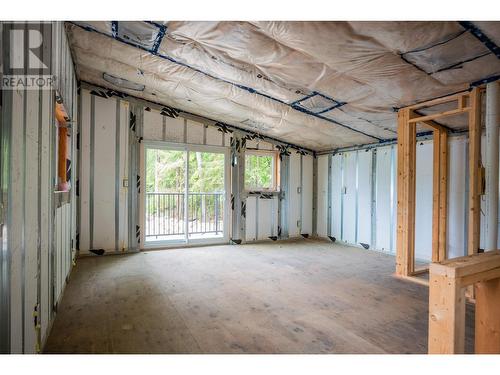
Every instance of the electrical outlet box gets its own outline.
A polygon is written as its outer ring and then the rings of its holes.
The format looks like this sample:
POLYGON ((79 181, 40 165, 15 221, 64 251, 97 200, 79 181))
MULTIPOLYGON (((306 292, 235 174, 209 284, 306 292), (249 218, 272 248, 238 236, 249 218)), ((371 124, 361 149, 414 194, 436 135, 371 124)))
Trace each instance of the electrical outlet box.
POLYGON ((128 179, 123 179, 123 187, 128 187, 128 179))

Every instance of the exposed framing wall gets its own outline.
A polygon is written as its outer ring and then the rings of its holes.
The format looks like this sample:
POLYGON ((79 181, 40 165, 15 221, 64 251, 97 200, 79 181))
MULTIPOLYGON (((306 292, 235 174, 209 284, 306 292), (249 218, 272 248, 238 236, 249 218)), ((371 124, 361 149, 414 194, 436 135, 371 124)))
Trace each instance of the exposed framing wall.
MULTIPOLYGON (((117 92, 90 85, 83 84, 80 96, 82 116, 80 186, 80 210, 79 226, 80 250, 82 254, 117 252, 136 251, 144 246, 140 242, 143 236, 141 225, 141 202, 137 198, 144 182, 140 172, 141 159, 140 143, 144 141, 165 142, 180 145, 201 145, 223 147, 231 151, 231 194, 230 237, 232 243, 313 235, 313 181, 314 155, 309 151, 268 138, 207 119, 153 103, 123 95, 117 92), (245 149, 277 152, 280 160, 280 191, 259 194, 245 191, 244 182, 245 149), (106 222, 114 222, 106 226, 116 228, 116 208, 121 206, 117 202, 117 195, 127 195, 128 226, 127 230, 129 246, 116 246, 109 241, 97 241, 95 230, 91 230, 90 221, 95 222, 96 214, 91 215, 90 202, 100 210, 106 209, 106 222), (95 202, 98 195, 95 184, 90 175, 91 165, 95 165, 97 158, 103 170, 109 171, 111 181, 105 186, 112 185, 116 188, 106 193, 108 206, 95 202), (120 148, 109 147, 110 142, 90 142, 91 137, 104 139, 102 132, 107 130, 109 141, 116 133, 117 125, 129 122, 128 142, 125 135, 120 136, 120 148), (119 181, 116 177, 116 160, 120 160, 120 167, 127 165, 129 175, 136 172, 138 181, 124 174, 119 181), (287 186, 291 169, 296 176, 293 186, 287 186), (117 109, 117 102, 130 107, 127 113, 117 109), (294 207, 294 215, 289 215, 290 204, 294 207), (288 229, 293 223, 294 231, 289 236, 288 229), (93 237, 93 247, 89 246, 89 236, 93 237), (130 192, 133 187, 137 193, 130 192)), ((120 229, 119 242, 125 241, 124 234, 120 229)))
MULTIPOLYGON (((55 193, 55 162, 56 134, 54 114, 56 100, 62 102, 70 119, 69 133, 74 135, 78 127, 76 99, 77 85, 71 55, 62 23, 58 22, 29 23, 30 28, 37 28, 43 37, 42 55, 52 76, 56 76, 55 85, 52 89, 14 90, 2 90, 2 97, 2 153, 1 180, 2 192, 1 235, 2 271, 1 344, 1 351, 9 353, 34 353, 40 351, 46 339, 73 262, 73 248, 76 244, 75 227, 75 180, 72 172, 70 183, 72 187, 69 193, 55 193)), ((11 45, 7 36, 2 42, 4 60, 2 66, 8 66, 10 54, 27 53, 16 45, 11 45)), ((75 153, 77 137, 73 136, 69 151, 72 171, 77 165, 75 153)), ((2 24, 3 36, 9 29, 9 24, 2 24)))
POLYGON ((448 175, 448 137, 446 129, 434 122, 438 118, 460 114, 467 113, 469 120, 469 211, 468 236, 468 254, 477 253, 479 247, 480 209, 480 203, 479 174, 481 169, 480 152, 481 143, 480 102, 480 88, 474 88, 471 92, 461 93, 400 109, 398 113, 398 211, 396 275, 404 277, 412 277, 425 270, 415 270, 415 190, 416 128, 417 122, 431 128, 434 134, 433 173, 433 221, 432 262, 439 262, 447 259, 446 246, 447 227, 448 175), (445 103, 455 103, 456 108, 450 110, 429 115, 420 115, 415 112, 420 109, 434 106, 445 103))
MULTIPOLYGON (((361 173, 364 167, 358 167, 359 178, 363 181, 372 177, 372 224, 370 249, 396 255, 396 215, 397 145, 366 146, 357 150, 342 151, 336 154, 323 154, 318 156, 318 205, 317 218, 318 228, 317 235, 358 246, 363 246, 359 243, 348 242, 342 235, 342 229, 355 223, 342 222, 342 192, 344 167, 340 153, 364 153, 367 148, 371 149, 372 159, 372 168, 370 173, 361 173)), ((458 257, 467 254, 468 190, 468 174, 467 162, 468 138, 466 133, 450 134, 448 141, 449 145, 448 202, 447 207, 448 217, 446 241, 449 257, 458 257)), ((433 207, 432 202, 433 168, 432 163, 434 144, 432 135, 418 137, 416 145, 416 200, 422 202, 417 208, 415 221, 416 225, 415 258, 420 263, 432 262, 432 221, 433 207), (423 238, 425 234, 429 238, 423 238)), ((369 188, 366 197, 358 198, 359 203, 370 196, 369 188)), ((360 189, 357 194, 366 194, 360 189)), ((480 224, 484 226, 484 219, 480 224)))

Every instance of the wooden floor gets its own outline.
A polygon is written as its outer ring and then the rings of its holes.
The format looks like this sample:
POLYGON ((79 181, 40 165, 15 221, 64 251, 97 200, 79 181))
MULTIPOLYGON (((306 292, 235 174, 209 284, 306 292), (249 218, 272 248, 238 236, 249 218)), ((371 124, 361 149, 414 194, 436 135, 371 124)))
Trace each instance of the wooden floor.
POLYGON ((427 353, 427 315, 428 289, 424 286, 394 278, 394 257, 376 252, 309 239, 233 246, 220 246, 143 252, 139 254, 80 258, 73 271, 44 351, 48 353, 427 353))

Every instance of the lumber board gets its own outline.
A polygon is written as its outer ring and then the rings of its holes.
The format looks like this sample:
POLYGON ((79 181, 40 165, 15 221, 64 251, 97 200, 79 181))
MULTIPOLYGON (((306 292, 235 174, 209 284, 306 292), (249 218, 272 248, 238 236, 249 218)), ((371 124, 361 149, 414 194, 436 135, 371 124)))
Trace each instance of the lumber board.
POLYGON ((455 115, 460 114, 466 112, 467 112, 472 108, 466 107, 462 108, 458 108, 451 110, 446 111, 428 115, 409 119, 409 123, 425 122, 427 121, 436 119, 455 115))
POLYGON ((404 266, 406 257, 406 248, 404 244, 405 240, 405 229, 404 218, 406 214, 406 194, 407 192, 405 186, 405 166, 406 162, 405 155, 406 140, 405 139, 407 132, 405 131, 406 123, 406 115, 407 111, 401 109, 398 113, 398 137, 397 160, 397 235, 396 258, 396 274, 402 276, 407 274, 406 267, 404 266))
POLYGON ((440 245, 439 241, 440 235, 440 222, 439 218, 440 212, 440 196, 441 192, 440 188, 440 167, 441 143, 441 132, 438 130, 434 130, 433 133, 433 189, 432 223, 432 262, 440 262, 440 245))
POLYGON ((411 110, 414 110, 420 108, 429 107, 454 101, 461 97, 466 96, 469 94, 465 92, 461 92, 463 93, 459 93, 440 98, 434 99, 419 103, 406 107, 407 108, 411 110))
POLYGON ((439 212, 438 217, 439 232, 438 235, 438 258, 440 262, 447 258, 447 225, 448 203, 448 135, 446 131, 440 131, 439 166, 439 184, 437 187, 439 190, 439 197, 438 208, 439 212))
POLYGON ((465 291, 452 280, 445 275, 436 274, 432 272, 432 264, 429 285, 429 327, 428 348, 429 354, 457 354, 464 353, 465 349, 465 291))
POLYGON ((412 274, 414 270, 415 217, 415 178, 416 156, 416 124, 408 122, 411 112, 407 109, 401 109, 398 114, 398 164, 397 207, 397 218, 398 222, 397 231, 396 268, 396 274, 402 276, 408 276, 412 274))
POLYGON ((469 211, 468 215, 469 219, 468 230, 468 255, 473 254, 478 252, 480 237, 480 191, 479 187, 480 179, 481 157, 481 128, 480 113, 481 109, 480 102, 480 92, 479 88, 474 88, 471 93, 469 101, 471 109, 469 112, 469 195, 468 199, 469 205, 469 211))
POLYGON ((500 250, 497 250, 488 252, 469 255, 448 260, 437 263, 432 263, 430 267, 431 274, 432 273, 448 276, 447 277, 456 279, 492 270, 500 267, 500 250))
POLYGON ((476 300, 475 319, 475 350, 476 354, 500 354, 500 278, 482 282, 475 284, 475 296, 476 300))

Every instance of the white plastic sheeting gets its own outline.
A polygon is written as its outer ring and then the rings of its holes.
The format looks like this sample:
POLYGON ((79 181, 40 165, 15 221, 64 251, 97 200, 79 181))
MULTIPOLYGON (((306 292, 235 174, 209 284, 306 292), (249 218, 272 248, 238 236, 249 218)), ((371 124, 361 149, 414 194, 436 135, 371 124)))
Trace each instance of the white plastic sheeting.
MULTIPOLYGON (((312 220, 313 212, 312 208, 313 198, 313 156, 309 155, 302 155, 293 151, 289 158, 288 170, 289 182, 288 187, 284 193, 287 206, 287 213, 286 222, 288 226, 288 238, 298 237, 302 234, 313 235, 313 225, 312 220)), ((246 214, 245 221, 246 241, 251 241, 267 239, 272 236, 277 236, 278 224, 278 210, 279 202, 276 194, 272 194, 272 198, 267 197, 267 193, 263 196, 251 194, 246 199, 246 214)), ((326 234, 326 219, 322 223, 326 234)), ((261 142, 260 145, 265 147, 265 142, 261 142)))
POLYGON ((301 155, 301 220, 300 218, 301 226, 301 234, 313 234, 313 217, 312 219, 313 212, 312 208, 313 202, 313 156, 309 155, 301 155))
POLYGON ((357 194, 357 242, 369 245, 370 247, 372 244, 372 156, 373 150, 362 150, 358 152, 357 194))
POLYGON ((66 280, 66 278, 72 266, 71 247, 70 225, 71 221, 71 208, 69 203, 65 203, 56 209, 55 214, 55 231, 54 235, 55 261, 55 283, 54 294, 55 302, 60 300, 66 280))
MULTIPOLYGON (((486 215, 485 217, 486 209, 486 199, 484 195, 481 198, 481 209, 480 220, 481 224, 480 229, 480 248, 485 250, 486 244, 485 234, 486 232, 486 215)), ((486 136, 487 135, 483 134, 481 140, 481 159, 485 161, 486 153, 486 136)), ((499 228, 497 241, 500 243, 500 221, 498 222, 499 228)), ((499 153, 500 155, 500 150, 499 153)))
POLYGON ((288 231, 289 237, 297 237, 302 234, 312 234, 313 230, 312 225, 313 182, 313 157, 310 155, 302 155, 296 152, 292 152, 289 158, 289 175, 288 198, 288 231))
POLYGON ((277 236, 278 220, 277 209, 278 211, 278 200, 277 196, 272 196, 271 198, 263 197, 256 195, 251 195, 246 198, 246 215, 245 219, 246 227, 246 241, 250 242, 252 241, 265 240, 277 236))
POLYGON ((317 220, 316 218, 317 226, 316 231, 318 236, 327 237, 329 231, 327 227, 328 223, 328 159, 328 155, 323 155, 318 157, 318 170, 317 197, 317 220))
POLYGON ((447 245, 448 257, 450 258, 463 256, 467 254, 467 238, 466 236, 467 230, 468 181, 466 177, 468 167, 467 154, 467 139, 463 137, 455 139, 452 139, 449 143, 448 206, 447 245))
POLYGON ((430 261, 432 257, 432 216, 433 194, 433 141, 426 141, 424 142, 418 142, 416 146, 416 188, 415 192, 416 196, 415 213, 415 259, 426 261, 430 261))
MULTIPOLYGON (((8 339, 7 348, 12 353, 34 353, 40 349, 47 337, 49 328, 55 313, 54 308, 58 301, 71 268, 73 254, 71 244, 76 242, 75 227, 76 204, 74 172, 71 179, 71 189, 69 193, 54 193, 55 172, 56 138, 54 90, 39 89, 24 90, 20 87, 15 90, 5 90, 2 94, 2 143, 7 146, 2 152, 2 159, 8 167, 8 171, 2 170, 10 179, 1 182, 6 194, 7 221, 3 222, 0 244, 1 252, 9 255, 9 262, 3 270, 9 279, 7 304, 0 304, 2 324, 9 324, 10 337, 2 337, 2 345, 8 339), (3 314, 8 308, 10 318, 5 320, 3 314), (38 312, 36 327, 34 316, 35 308, 38 312)), ((44 56, 51 74, 56 75, 55 86, 72 121, 69 133, 72 137, 69 152, 71 156, 71 170, 75 171, 77 164, 75 153, 78 124, 76 98, 76 81, 70 52, 62 23, 31 23, 29 28, 40 27, 44 42, 44 56)), ((10 38, 4 38, 2 49, 5 59, 25 52, 20 44, 9 45, 10 38)), ((2 31, 8 33, 6 26, 2 31)))
POLYGON ((394 252, 394 246, 391 237, 392 233, 395 228, 393 211, 395 211, 395 190, 393 168, 395 150, 395 146, 377 147, 376 158, 376 175, 375 179, 376 183, 375 187, 376 191, 375 200, 375 212, 376 216, 375 229, 376 232, 375 237, 375 248, 387 252, 394 252))
POLYGON ((298 237, 300 234, 300 226, 301 214, 300 210, 301 206, 301 165, 300 163, 301 157, 297 152, 292 152, 289 158, 289 175, 288 198, 288 231, 289 237, 298 237))
MULTIPOLYGON (((81 121, 82 125, 80 133, 81 144, 80 205, 80 252, 85 253, 93 249, 102 249, 108 251, 121 251, 128 250, 128 216, 129 212, 128 203, 128 185, 134 182, 128 180, 129 168, 129 102, 115 98, 104 98, 91 94, 89 90, 83 89, 81 93, 81 121)), ((161 124, 154 129, 162 129, 161 124)))
POLYGON ((343 174, 342 178, 343 182, 342 189, 342 234, 341 239, 347 243, 356 244, 357 242, 357 201, 358 197, 357 192, 357 175, 358 167, 357 162, 358 156, 358 152, 347 152, 342 154, 343 160, 343 174))
MULTIPOLYGON (((322 150, 395 138, 396 120, 393 108, 467 89, 471 82, 493 76, 500 72, 500 63, 496 55, 466 27, 457 22, 169 22, 163 23, 123 22, 81 22, 79 26, 68 24, 68 29, 80 77, 84 80, 254 131, 317 150, 322 150), (133 91, 114 86, 103 79, 104 72, 145 86, 145 91, 133 91)), ((480 23, 490 40, 497 40, 500 28, 498 23, 480 23)))
POLYGON ((344 158, 343 154, 336 154, 332 156, 331 169, 331 226, 330 230, 331 236, 339 240, 343 239, 342 232, 342 220, 343 222, 342 214, 343 206, 342 202, 343 188, 343 168, 344 164, 343 160, 344 158))
MULTIPOLYGON (((328 208, 328 200, 321 191, 327 191, 330 182, 332 207, 331 212, 332 225, 330 234, 336 239, 353 245, 368 244, 370 249, 392 253, 396 253, 396 188, 397 145, 375 147, 368 151, 362 150, 345 152, 331 156, 332 160, 331 182, 328 181, 328 155, 320 156, 318 162, 318 205, 328 208), (376 180, 373 186, 371 176, 376 180), (374 165, 372 156, 375 152, 374 165)), ((447 249, 449 258, 462 256, 466 254, 468 180, 467 175, 467 137, 461 136, 449 138, 448 228, 447 249)), ((422 261, 430 261, 432 254, 432 194, 433 172, 432 168, 433 140, 417 142, 416 179, 416 232, 415 245, 416 259, 422 261)), ((324 237, 328 234, 318 225, 317 235, 324 237)), ((318 223, 321 217, 327 218, 325 214, 318 215, 318 223)))
POLYGON ((144 121, 143 124, 143 136, 144 140, 153 141, 163 141, 175 143, 203 145, 220 146, 229 146, 230 142, 230 134, 221 132, 218 128, 211 126, 212 122, 200 118, 197 120, 188 119, 181 116, 174 118, 166 115, 162 115, 160 110, 147 107, 143 114, 144 121))

